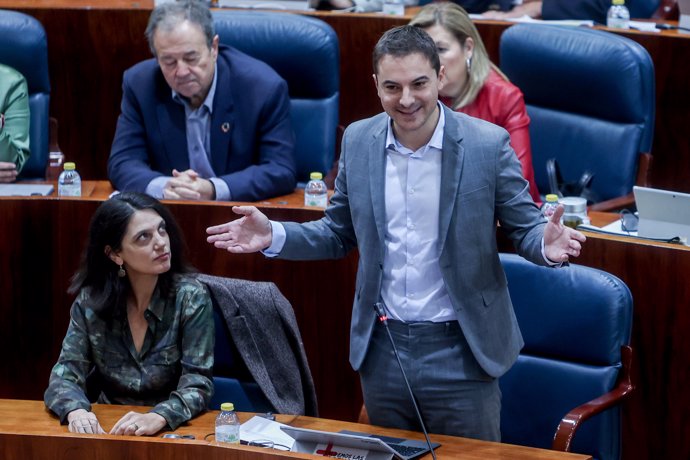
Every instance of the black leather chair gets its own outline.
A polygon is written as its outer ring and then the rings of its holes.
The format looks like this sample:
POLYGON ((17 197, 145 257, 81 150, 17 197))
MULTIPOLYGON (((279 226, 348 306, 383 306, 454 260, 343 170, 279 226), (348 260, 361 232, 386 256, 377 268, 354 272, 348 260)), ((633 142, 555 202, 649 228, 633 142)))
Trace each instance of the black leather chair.
POLYGON ((632 296, 626 285, 614 275, 595 269, 576 265, 557 269, 537 266, 513 254, 501 254, 501 261, 506 274, 512 302, 525 343, 516 363, 499 381, 502 393, 501 431, 502 442, 588 454, 599 460, 620 459, 621 445, 621 416, 618 404, 633 391, 629 370, 633 350, 629 347, 632 323, 632 296))
POLYGON ((550 189, 546 169, 547 160, 555 157, 566 182, 577 182, 586 170, 594 174, 591 190, 600 198, 592 210, 608 210, 630 206, 633 202, 632 185, 648 186, 647 176, 650 165, 655 113, 655 84, 653 63, 647 51, 639 44, 622 36, 597 30, 548 25, 518 24, 507 29, 501 36, 500 49, 501 70, 523 91, 531 122, 530 128, 533 162, 537 187, 543 192, 550 189))
POLYGON ((270 65, 287 83, 290 95, 292 124, 296 135, 296 148, 297 178, 299 182, 308 182, 310 172, 319 171, 325 175, 331 169, 335 153, 339 103, 339 46, 336 34, 329 25, 318 19, 287 13, 244 11, 213 11, 215 29, 221 42, 234 47, 270 65))
POLYGON ((49 145, 49 116, 50 86, 48 66, 47 40, 45 31, 41 23, 32 17, 19 12, 4 10, 0 10, 0 62, 13 68, 24 75, 28 85, 29 94, 30 124, 29 140, 30 144, 30 156, 23 168, 19 179, 29 179, 44 178, 48 159, 49 145))

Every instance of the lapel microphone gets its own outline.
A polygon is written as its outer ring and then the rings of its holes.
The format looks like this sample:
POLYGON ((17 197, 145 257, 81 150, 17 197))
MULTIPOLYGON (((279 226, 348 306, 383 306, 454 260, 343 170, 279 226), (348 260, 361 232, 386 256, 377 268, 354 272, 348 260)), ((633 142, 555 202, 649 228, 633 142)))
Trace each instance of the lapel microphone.
POLYGON ((437 460, 434 449, 432 445, 424 422, 417 404, 416 398, 412 390, 400 359, 398 351, 388 325, 387 320, 387 316, 385 312, 385 307, 379 302, 377 302, 373 305, 378 319, 383 325, 386 331, 405 383, 415 410, 416 416, 421 426, 427 444, 432 456, 433 460, 437 460))

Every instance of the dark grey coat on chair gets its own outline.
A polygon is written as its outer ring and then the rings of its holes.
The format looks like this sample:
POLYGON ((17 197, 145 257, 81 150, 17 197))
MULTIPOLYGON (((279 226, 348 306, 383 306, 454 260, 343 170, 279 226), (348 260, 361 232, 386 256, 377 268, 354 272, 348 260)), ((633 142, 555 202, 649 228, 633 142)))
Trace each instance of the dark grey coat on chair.
POLYGON ((289 302, 273 283, 251 281, 202 275, 198 279, 207 285, 214 302, 222 313, 235 346, 254 379, 277 412, 291 414, 318 415, 316 393, 303 344, 293 310, 289 302))

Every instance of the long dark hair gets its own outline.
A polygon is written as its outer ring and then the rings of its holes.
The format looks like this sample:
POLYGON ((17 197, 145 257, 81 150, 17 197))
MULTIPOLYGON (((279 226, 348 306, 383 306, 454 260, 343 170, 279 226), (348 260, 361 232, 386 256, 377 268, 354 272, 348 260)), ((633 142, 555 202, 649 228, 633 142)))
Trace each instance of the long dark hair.
POLYGON ((130 288, 128 277, 118 277, 118 267, 105 253, 105 249, 108 245, 114 251, 119 251, 122 245, 122 241, 132 216, 136 211, 150 209, 159 214, 165 222, 170 242, 171 258, 171 269, 160 275, 158 281, 158 288, 162 297, 167 297, 174 285, 174 275, 195 271, 186 260, 186 250, 181 231, 170 211, 156 199, 146 194, 131 192, 125 192, 116 195, 101 204, 97 209, 91 220, 87 245, 82 255, 80 265, 73 277, 68 291, 73 295, 83 289, 89 289, 89 307, 100 313, 109 312, 125 304, 130 288))

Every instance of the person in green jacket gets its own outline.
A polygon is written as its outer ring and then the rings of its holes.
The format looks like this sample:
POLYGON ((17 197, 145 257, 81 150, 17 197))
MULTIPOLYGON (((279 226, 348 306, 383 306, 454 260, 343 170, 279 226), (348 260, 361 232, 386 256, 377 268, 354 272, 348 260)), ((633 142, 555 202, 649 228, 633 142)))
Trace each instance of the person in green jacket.
POLYGON ((25 78, 13 68, 0 64, 0 183, 13 182, 26 162, 30 154, 29 147, 29 113, 28 90, 25 78))

